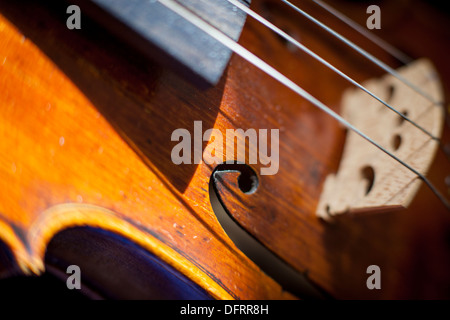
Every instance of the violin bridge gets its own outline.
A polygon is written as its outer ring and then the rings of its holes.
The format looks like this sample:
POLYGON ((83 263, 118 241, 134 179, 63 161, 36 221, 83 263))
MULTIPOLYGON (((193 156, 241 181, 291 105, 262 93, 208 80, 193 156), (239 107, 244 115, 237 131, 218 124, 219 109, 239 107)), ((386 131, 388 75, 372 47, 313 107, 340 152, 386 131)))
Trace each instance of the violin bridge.
MULTIPOLYGON (((372 79, 362 84, 370 91, 428 132, 428 134, 418 128, 363 91, 355 88, 344 91, 341 107, 343 117, 387 150, 419 172, 426 175, 438 148, 438 143, 433 137, 441 137, 444 120, 444 109, 411 88, 392 75, 386 75, 380 79, 372 79)), ((339 169, 336 174, 331 174, 326 178, 317 209, 317 215, 326 220, 343 213, 384 211, 407 207, 413 199, 421 183, 421 179, 409 169, 352 131, 348 131, 339 169)), ((425 59, 420 59, 398 70, 399 74, 408 80, 436 101, 443 101, 443 93, 437 73, 431 63, 425 59)))

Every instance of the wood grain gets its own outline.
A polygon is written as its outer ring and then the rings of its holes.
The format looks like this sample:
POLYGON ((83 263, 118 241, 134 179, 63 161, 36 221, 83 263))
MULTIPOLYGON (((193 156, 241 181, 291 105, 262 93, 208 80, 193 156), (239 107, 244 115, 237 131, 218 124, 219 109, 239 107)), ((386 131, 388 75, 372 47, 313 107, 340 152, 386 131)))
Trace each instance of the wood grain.
MULTIPOLYGON (((409 122, 363 91, 358 89, 349 90, 344 93, 342 104, 342 114, 347 121, 357 128, 363 128, 362 132, 383 148, 418 172, 426 175, 435 157, 439 143, 432 137, 441 138, 445 115, 445 108, 433 101, 443 102, 442 87, 436 71, 430 62, 423 59, 409 64, 398 71, 401 76, 411 81, 424 92, 432 97, 432 102, 390 74, 380 79, 372 79, 363 83, 364 87, 404 115, 412 122, 409 122)), ((317 211, 319 216, 329 221, 334 215, 349 212, 360 212, 391 211, 409 206, 422 182, 416 174, 349 129, 343 154, 337 174, 328 176, 321 195, 317 211)))
POLYGON ((1 237, 12 250, 17 264, 23 272, 39 273, 42 269, 46 244, 55 233, 64 228, 85 225, 102 227, 128 237, 186 274, 216 298, 278 298, 287 297, 273 280, 263 280, 266 276, 236 250, 216 223, 208 207, 207 176, 197 177, 205 186, 204 190, 195 189, 204 200, 202 204, 167 187, 167 182, 146 166, 105 120, 92 104, 53 63, 2 16, 0 28, 2 41, 0 50, 2 57, 0 86, 3 90, 0 131, 3 137, 1 159, 1 189, 7 193, 1 204, 1 237), (255 277, 253 283, 254 287, 248 286, 248 276, 255 277), (222 269, 229 274, 225 277, 216 273, 222 269), (227 258, 225 252, 233 252, 238 255, 227 258))
MULTIPOLYGON (((430 191, 422 187, 408 210, 388 214, 346 218, 330 226, 316 218, 315 213, 325 177, 337 170, 345 136, 344 130, 333 120, 235 55, 217 86, 202 90, 135 52, 86 18, 81 31, 71 32, 65 26, 64 3, 50 8, 29 1, 1 4, 0 78, 1 98, 0 141, 1 238, 14 252, 17 265, 24 271, 41 271, 45 245, 58 230, 76 225, 92 224, 124 235, 182 271, 216 298, 263 299, 294 298, 266 275, 236 247, 221 228, 211 207, 209 196, 209 181, 214 167, 203 164, 176 166, 170 160, 172 131, 183 127, 192 132, 194 120, 202 120, 203 128, 280 129, 280 169, 276 176, 260 176, 258 190, 252 195, 242 194, 234 178, 226 179, 218 187, 224 206, 251 234, 300 272, 307 272, 308 278, 335 298, 440 298, 448 296, 450 217, 430 191), (382 272, 382 290, 371 291, 366 288, 366 267, 373 264, 380 265, 382 272)), ((240 43, 260 56, 337 111, 342 93, 348 84, 250 19, 243 30, 240 43)), ((252 8, 266 16, 359 81, 379 76, 383 73, 276 1, 253 1, 252 8)), ((429 37, 431 25, 395 9, 399 7, 397 3, 385 8, 391 14, 381 32, 415 56, 428 55, 441 73, 447 94, 450 74, 442 41, 449 33, 445 28, 429 37), (404 37, 414 31, 414 40, 404 37)), ((449 168, 446 156, 439 154, 428 176, 442 188, 449 168)), ((350 16, 365 18, 365 5, 343 5, 350 16)), ((337 22, 311 6, 311 13, 325 18, 333 25, 337 22)), ((396 62, 372 46, 366 44, 395 66, 396 62)), ((336 30, 348 33, 346 28, 336 24, 336 30)), ((443 136, 448 139, 447 126, 443 136)), ((355 41, 365 41, 357 35, 355 41)), ((257 173, 261 166, 254 166, 257 173)))

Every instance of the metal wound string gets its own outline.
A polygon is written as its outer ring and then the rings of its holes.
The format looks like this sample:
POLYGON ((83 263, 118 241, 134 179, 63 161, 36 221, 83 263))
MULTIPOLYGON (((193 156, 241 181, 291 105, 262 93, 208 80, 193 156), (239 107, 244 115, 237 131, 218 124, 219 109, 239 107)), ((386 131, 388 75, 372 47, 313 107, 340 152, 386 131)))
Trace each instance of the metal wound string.
POLYGON ((374 34, 370 32, 365 28, 360 25, 339 11, 328 4, 321 0, 310 0, 337 18, 374 43, 394 57, 401 62, 406 65, 413 61, 413 59, 407 55, 374 34))
MULTIPOLYGON (((444 108, 444 103, 441 101, 436 101, 422 90, 401 75, 395 70, 388 66, 378 59, 337 32, 327 26, 293 4, 286 0, 281 0, 286 4, 299 13, 328 32, 354 50, 393 76, 437 106, 444 108)), ((345 23, 349 25, 357 31, 361 33, 387 51, 405 64, 412 59, 404 54, 381 39, 370 33, 355 22, 337 10, 333 8, 321 0, 310 0, 312 1, 345 23)), ((433 137, 429 133, 428 135, 438 142, 439 150, 445 154, 447 154, 445 151, 440 138, 433 137)), ((448 118, 449 113, 445 111, 446 118, 448 118)), ((410 122, 415 126, 417 127, 416 123, 410 122)), ((386 107, 391 108, 382 102, 386 107)), ((402 115, 402 118, 406 120, 402 115)))
POLYGON ((383 152, 406 168, 419 177, 450 211, 450 205, 448 202, 437 189, 424 175, 380 145, 327 106, 277 70, 219 30, 174 0, 156 0, 185 19, 216 40, 268 75, 305 99, 332 117, 337 121, 350 130, 351 130, 383 152))
POLYGON ((296 11, 338 39, 350 47, 387 72, 395 77, 409 87, 433 103, 434 105, 443 106, 443 102, 435 100, 422 90, 401 75, 396 71, 360 47, 326 25, 313 17, 293 4, 287 0, 280 0, 296 11))
POLYGON ((433 139, 433 140, 440 141, 439 137, 437 137, 402 113, 380 98, 361 84, 340 70, 336 67, 302 44, 296 40, 288 34, 252 10, 236 0, 226 0, 235 6, 252 17, 256 20, 270 29, 285 39, 289 42, 315 59, 354 85, 365 92, 388 108, 394 112, 406 121, 410 123, 417 128, 433 139))

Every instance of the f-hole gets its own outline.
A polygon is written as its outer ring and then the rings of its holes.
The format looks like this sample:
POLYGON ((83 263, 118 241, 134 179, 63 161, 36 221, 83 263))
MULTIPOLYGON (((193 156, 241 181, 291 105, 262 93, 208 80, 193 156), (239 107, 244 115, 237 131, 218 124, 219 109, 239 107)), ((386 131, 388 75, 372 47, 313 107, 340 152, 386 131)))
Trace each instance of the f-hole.
POLYGON ((230 213, 227 209, 220 195, 219 188, 224 188, 222 177, 227 174, 231 173, 240 172, 237 183, 239 190, 247 195, 258 196, 257 191, 260 186, 260 181, 255 171, 249 166, 245 164, 236 163, 234 164, 224 164, 218 165, 212 173, 210 180, 209 189, 210 199, 212 208, 222 228, 228 236, 240 250, 262 270, 280 284, 286 290, 294 294, 303 299, 324 299, 327 295, 324 293, 307 279, 306 275, 294 269, 273 252, 266 247, 247 231, 230 213))
POLYGON ((367 181, 367 187, 366 185, 365 195, 367 196, 371 191, 373 187, 375 179, 375 173, 374 169, 370 166, 365 166, 361 171, 362 178, 367 181))

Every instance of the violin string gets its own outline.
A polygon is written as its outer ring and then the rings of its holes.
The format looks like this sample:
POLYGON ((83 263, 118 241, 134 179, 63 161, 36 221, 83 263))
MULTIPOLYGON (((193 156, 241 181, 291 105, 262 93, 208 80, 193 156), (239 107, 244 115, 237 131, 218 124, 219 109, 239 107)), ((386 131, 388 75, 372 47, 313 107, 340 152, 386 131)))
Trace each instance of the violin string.
POLYGON ((440 139, 418 124, 401 112, 396 109, 355 80, 324 59, 288 34, 249 8, 238 1, 234 0, 226 0, 241 10, 285 39, 289 42, 315 59, 348 81, 352 84, 365 92, 404 119, 433 139, 439 142, 440 139))
POLYGON ((308 101, 333 118, 348 129, 354 132, 416 175, 420 179, 424 182, 443 204, 450 210, 450 205, 447 200, 431 182, 420 172, 404 161, 393 154, 357 128, 327 106, 277 70, 238 43, 220 30, 210 24, 174 0, 156 0, 175 13, 182 17, 244 59, 280 83, 308 101))
POLYGON ((421 95, 434 104, 443 107, 443 101, 437 101, 407 79, 405 78, 392 68, 387 65, 371 54, 326 25, 310 15, 304 11, 287 0, 280 0, 284 3, 326 31, 369 60, 402 82, 413 90, 421 95))
POLYGON ((350 18, 328 4, 321 0, 310 0, 337 18, 341 21, 346 24, 359 33, 374 43, 394 57, 399 61, 406 65, 413 61, 413 59, 397 48, 391 45, 379 37, 369 31, 354 21, 350 18))

